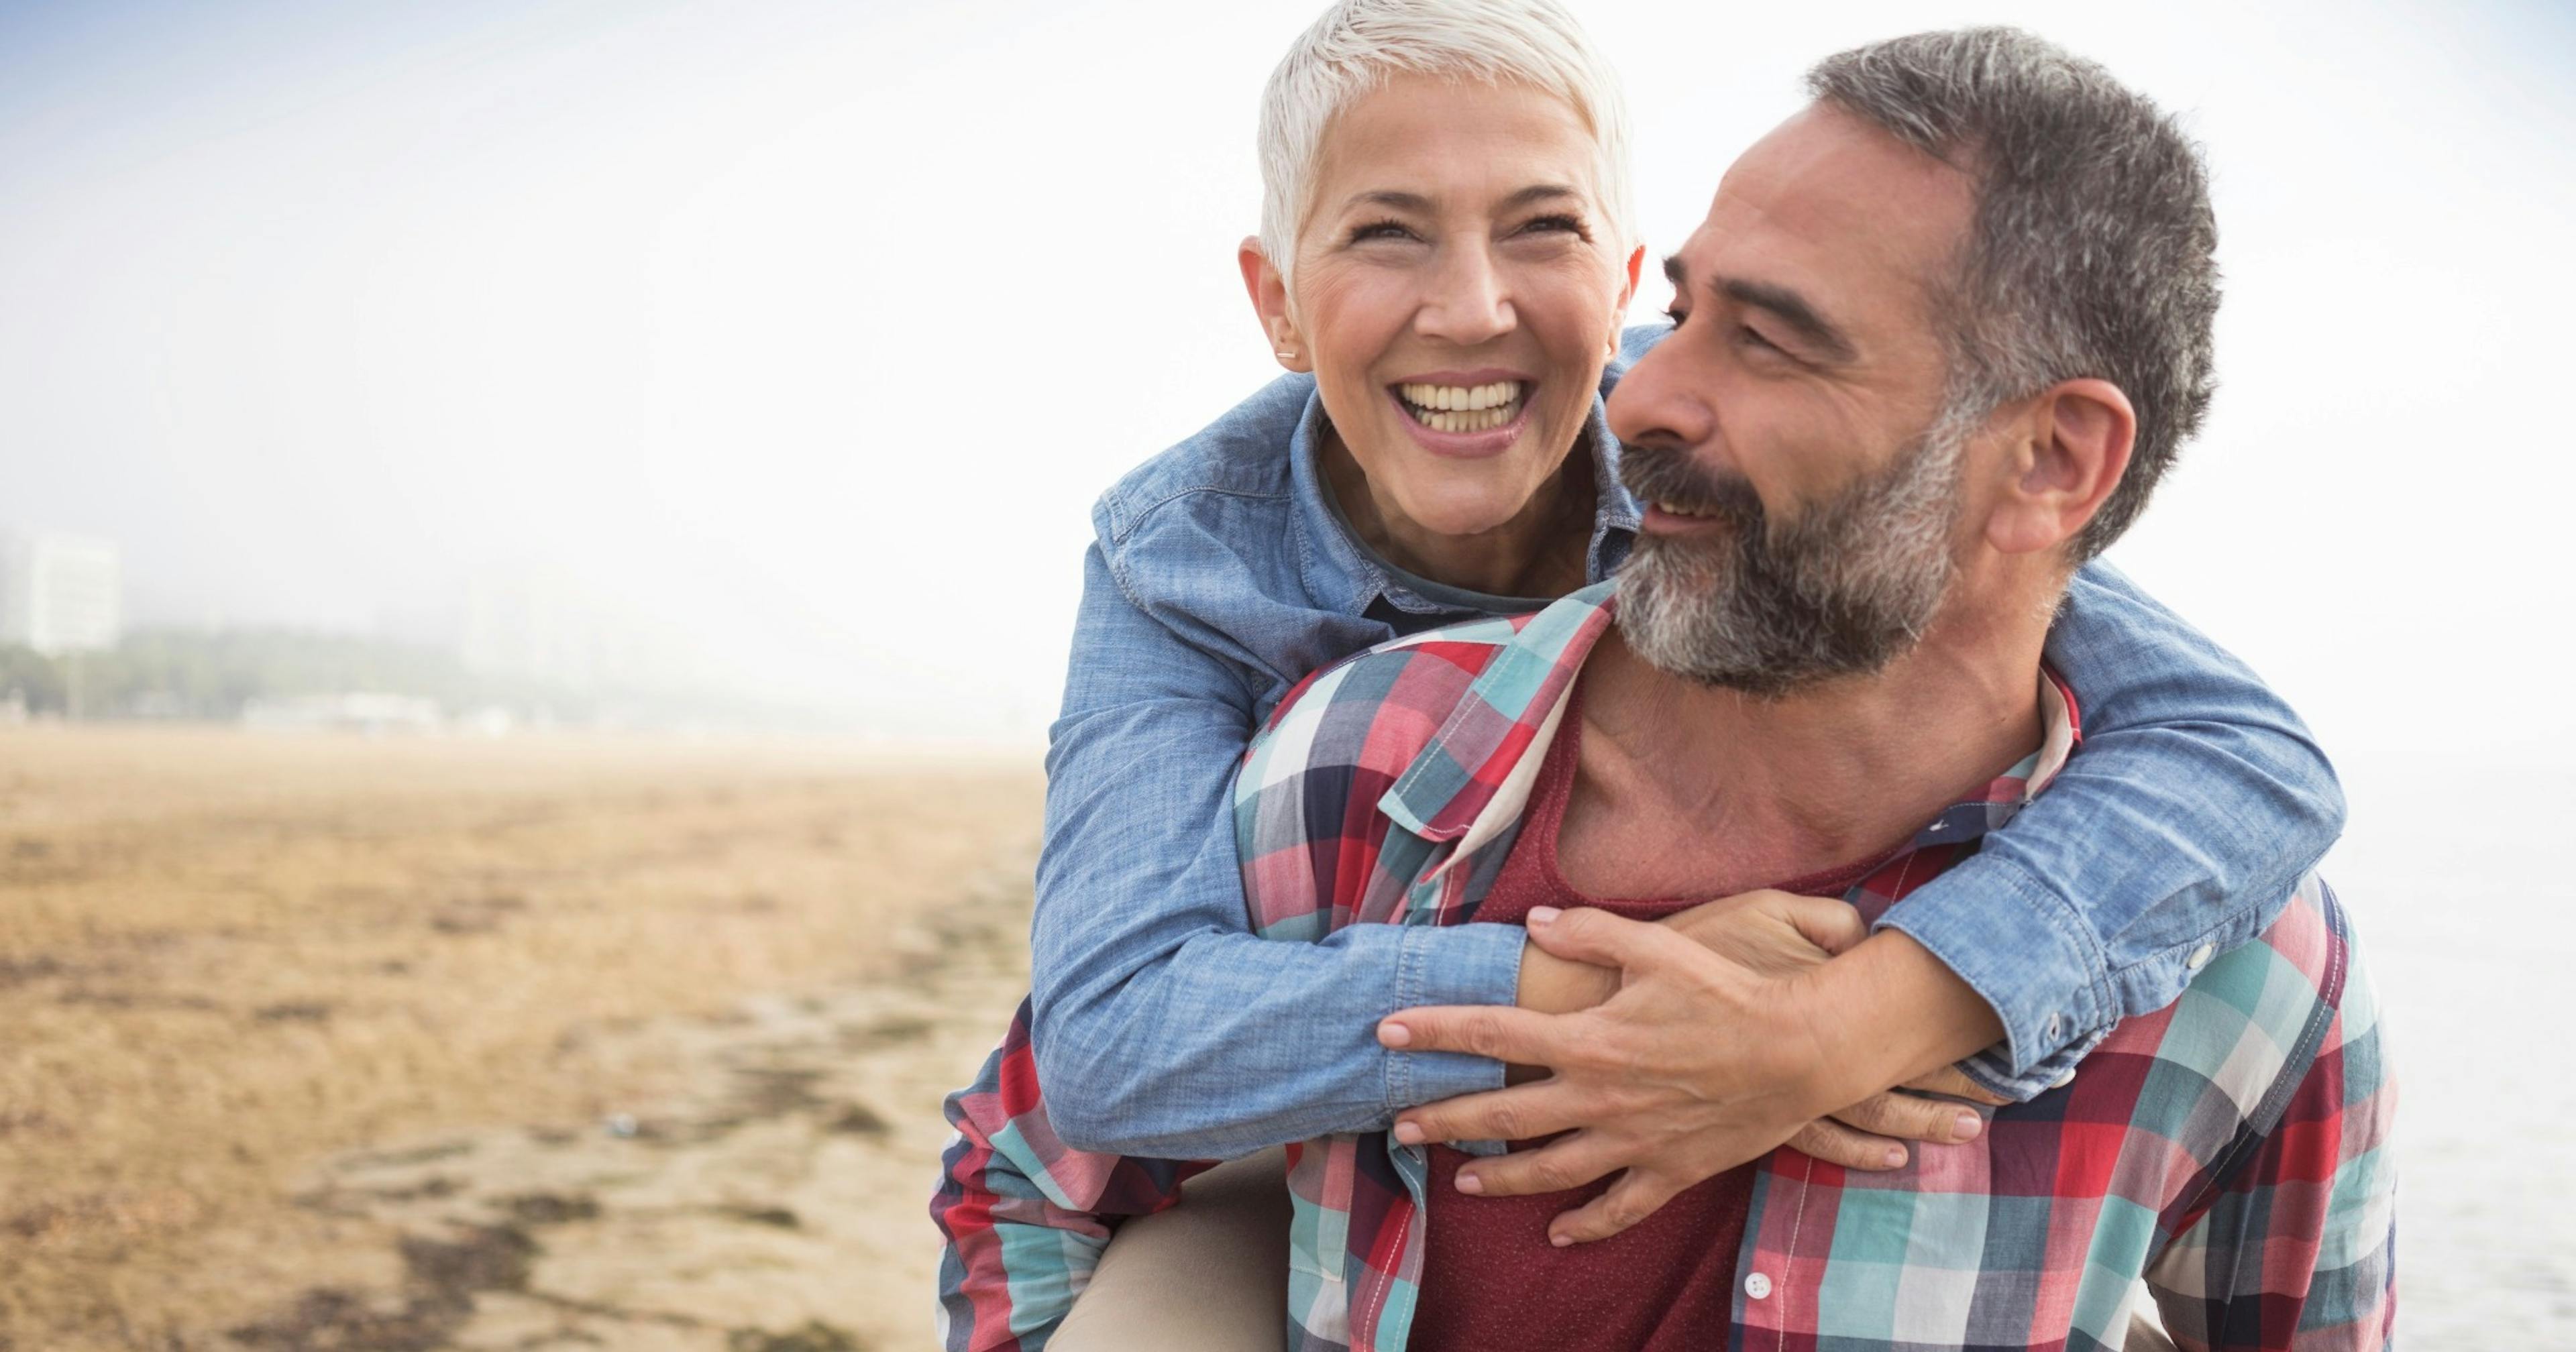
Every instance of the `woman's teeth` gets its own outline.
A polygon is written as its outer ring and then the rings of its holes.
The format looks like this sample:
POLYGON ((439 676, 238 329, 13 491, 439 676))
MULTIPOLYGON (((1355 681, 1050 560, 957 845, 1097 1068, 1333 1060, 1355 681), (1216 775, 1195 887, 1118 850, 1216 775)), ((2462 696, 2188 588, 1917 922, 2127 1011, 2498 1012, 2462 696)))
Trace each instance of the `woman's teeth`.
POLYGON ((1396 387, 1399 398, 1412 418, 1431 430, 1453 434, 1485 431, 1509 425, 1520 416, 1526 391, 1522 382, 1509 381, 1471 387, 1407 384, 1396 387))

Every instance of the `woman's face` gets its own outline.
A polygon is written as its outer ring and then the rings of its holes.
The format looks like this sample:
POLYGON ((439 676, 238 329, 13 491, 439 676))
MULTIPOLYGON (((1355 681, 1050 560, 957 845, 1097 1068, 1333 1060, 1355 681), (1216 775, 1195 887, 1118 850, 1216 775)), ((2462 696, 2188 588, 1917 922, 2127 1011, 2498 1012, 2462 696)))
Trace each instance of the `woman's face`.
MULTIPOLYGON (((1633 287, 1640 251, 1626 251, 1601 206, 1595 144, 1573 108, 1553 96, 1520 87, 1404 76, 1355 103, 1329 129, 1320 152, 1316 195, 1298 243, 1292 290, 1286 296, 1270 271, 1265 317, 1294 366, 1315 371, 1326 410, 1367 481, 1377 511, 1439 535, 1468 536, 1494 530, 1518 518, 1558 470, 1586 422, 1633 287)), ((1258 305, 1265 290, 1246 260, 1258 305)))

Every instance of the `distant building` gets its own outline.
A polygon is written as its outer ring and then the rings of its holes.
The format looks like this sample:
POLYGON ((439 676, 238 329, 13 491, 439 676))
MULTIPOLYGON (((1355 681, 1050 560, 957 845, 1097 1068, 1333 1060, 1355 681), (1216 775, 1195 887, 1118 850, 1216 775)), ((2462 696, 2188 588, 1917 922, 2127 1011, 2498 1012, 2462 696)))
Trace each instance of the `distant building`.
POLYGON ((122 633, 121 563, 116 545, 107 541, 56 533, 35 533, 0 538, 0 643, 21 644, 48 655, 115 647, 122 633))

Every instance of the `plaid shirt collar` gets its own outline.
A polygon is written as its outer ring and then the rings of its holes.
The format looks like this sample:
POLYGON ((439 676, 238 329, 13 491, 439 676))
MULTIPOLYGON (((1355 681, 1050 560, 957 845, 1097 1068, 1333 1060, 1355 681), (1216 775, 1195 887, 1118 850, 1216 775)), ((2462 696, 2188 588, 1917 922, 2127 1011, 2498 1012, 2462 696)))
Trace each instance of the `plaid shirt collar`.
MULTIPOLYGON (((1426 840, 1459 842, 1440 871, 1474 854, 1516 825, 1592 649, 1612 628, 1616 610, 1615 582, 1602 582, 1570 595, 1526 622, 1483 672, 1378 806, 1389 819, 1426 840)), ((1917 832, 1913 848, 1960 844, 2002 827, 2061 770, 2081 738, 2079 710, 2073 691, 2053 670, 2043 669, 2040 687, 2044 732, 2042 746, 1988 786, 1984 795, 1952 805, 1917 832)))

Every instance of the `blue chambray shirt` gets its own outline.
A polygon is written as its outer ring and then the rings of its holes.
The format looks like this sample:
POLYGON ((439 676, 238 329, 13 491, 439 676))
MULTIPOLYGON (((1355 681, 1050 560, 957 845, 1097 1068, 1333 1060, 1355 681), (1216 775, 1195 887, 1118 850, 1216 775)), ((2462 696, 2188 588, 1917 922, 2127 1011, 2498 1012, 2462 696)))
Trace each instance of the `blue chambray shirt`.
MULTIPOLYGON (((1311 671, 1403 633, 1465 615, 1411 591, 1348 531, 1328 501, 1316 454, 1323 416, 1312 378, 1287 375, 1124 478, 1098 501, 1061 717, 1051 729, 1048 797, 1031 945, 1039 1072, 1059 1136, 1077 1149, 1172 1158, 1223 1158, 1328 1133, 1382 1131, 1404 1107, 1502 1085, 1502 1065, 1486 1058, 1380 1048, 1373 1029, 1386 1014, 1418 1004, 1513 1004, 1525 932, 1515 925, 1348 926, 1318 944, 1269 943, 1250 932, 1230 813, 1229 785, 1253 731, 1292 685, 1311 671)), ((2206 957, 2252 938, 2340 832, 2345 807, 2332 769, 2295 714, 2242 665, 2099 561, 2077 574, 2046 653, 2083 701, 2087 741, 2051 790, 1965 861, 1881 918, 1924 944, 1996 1009, 2007 1039, 1967 1068, 1998 1091, 2026 1099, 2053 1084, 2119 1019, 2169 1005, 2206 957)), ((1640 515, 1616 479, 1616 444, 1597 399, 1586 440, 1600 492, 1587 569, 1597 582, 1624 560, 1640 515)), ((1600 394, 1669 328, 1629 329, 1600 394)))

